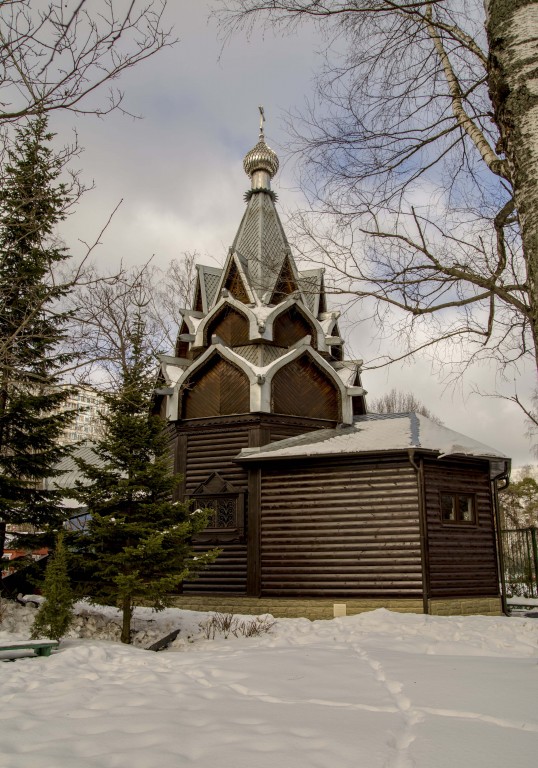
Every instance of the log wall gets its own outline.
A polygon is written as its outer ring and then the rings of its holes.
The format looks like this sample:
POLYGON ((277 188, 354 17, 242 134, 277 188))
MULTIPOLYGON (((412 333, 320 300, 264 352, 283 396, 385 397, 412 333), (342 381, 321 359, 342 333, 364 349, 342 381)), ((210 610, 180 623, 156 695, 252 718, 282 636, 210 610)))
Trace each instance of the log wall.
POLYGON ((489 478, 489 462, 469 461, 430 460, 424 462, 425 496, 429 566, 430 597, 437 598, 465 595, 494 596, 499 595, 499 582, 497 565, 493 503, 489 478), (439 491, 470 494, 475 494, 475 500, 477 520, 476 524, 460 523, 442 523, 439 491))
MULTIPOLYGON (((232 460, 241 450, 249 446, 249 428, 246 424, 242 429, 231 431, 209 427, 189 430, 183 442, 184 458, 185 492, 188 497, 214 472, 218 472, 224 480, 233 484, 239 492, 246 492, 248 483, 247 472, 232 460)), ((222 549, 222 553, 210 567, 201 573, 196 582, 184 582, 183 589, 184 593, 208 593, 217 592, 237 594, 245 594, 247 573, 247 550, 246 541, 220 542, 217 540, 194 542, 195 551, 205 551, 215 545, 222 549)))
POLYGON ((418 487, 415 472, 408 462, 380 461, 376 463, 366 463, 343 457, 339 460, 312 460, 308 463, 295 461, 263 468, 261 484, 261 594, 265 596, 353 598, 368 597, 420 597, 422 593, 422 576, 418 487))
POLYGON ((334 426, 332 422, 322 422, 300 419, 286 421, 263 414, 240 418, 203 419, 179 422, 178 462, 176 469, 184 476, 183 493, 188 497, 215 471, 225 480, 234 485, 239 492, 245 492, 245 540, 230 542, 204 539, 194 543, 195 550, 201 552, 216 545, 223 550, 216 562, 203 572, 196 581, 184 583, 184 592, 191 594, 219 593, 224 594, 245 594, 247 581, 247 543, 249 510, 248 487, 248 471, 233 460, 242 449, 250 446, 261 445, 321 427, 334 426))

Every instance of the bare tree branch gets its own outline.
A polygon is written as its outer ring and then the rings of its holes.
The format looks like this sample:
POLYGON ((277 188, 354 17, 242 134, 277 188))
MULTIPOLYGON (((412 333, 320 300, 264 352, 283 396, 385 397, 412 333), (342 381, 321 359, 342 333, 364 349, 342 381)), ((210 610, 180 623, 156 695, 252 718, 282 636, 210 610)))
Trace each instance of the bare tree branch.
POLYGON ((41 4, 26 0, 0 0, 0 12, 2 19, 0 26, 0 123, 17 121, 25 117, 61 109, 84 114, 91 113, 102 116, 118 108, 125 112, 122 90, 111 85, 121 74, 166 47, 175 43, 171 30, 163 25, 167 0, 54 0, 41 4), (111 86, 104 104, 100 98, 91 102, 90 98, 107 84, 111 86))

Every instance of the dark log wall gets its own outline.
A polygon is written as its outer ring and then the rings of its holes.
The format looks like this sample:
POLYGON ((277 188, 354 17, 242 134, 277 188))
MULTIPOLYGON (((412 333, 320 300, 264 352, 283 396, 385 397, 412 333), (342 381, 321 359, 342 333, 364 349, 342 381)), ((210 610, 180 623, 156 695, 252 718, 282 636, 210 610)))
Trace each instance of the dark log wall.
POLYGON ((241 313, 229 306, 224 306, 218 314, 207 326, 205 336, 205 343, 207 347, 211 342, 211 336, 214 334, 218 335, 227 345, 231 346, 245 344, 249 342, 249 324, 247 318, 241 313))
POLYGON ((312 460, 308 463, 294 461, 276 466, 263 468, 261 490, 261 591, 264 596, 315 596, 332 598, 375 597, 420 597, 422 593, 422 576, 417 476, 408 462, 397 463, 388 461, 369 464, 343 458, 339 460, 312 460))
POLYGON ((240 370, 216 354, 201 370, 196 371, 183 391, 182 400, 182 418, 187 419, 233 414, 247 413, 250 409, 250 388, 247 376, 240 370))
MULTIPOLYGON (((247 472, 231 460, 242 450, 249 446, 249 428, 246 424, 243 428, 236 428, 232 431, 207 427, 187 432, 184 469, 185 473, 185 490, 187 497, 214 472, 218 472, 224 480, 233 484, 238 490, 247 493, 247 472)), ((183 583, 183 591, 191 593, 207 593, 214 592, 244 594, 246 589, 247 565, 247 549, 245 540, 230 542, 205 542, 195 543, 195 550, 200 552, 216 545, 223 551, 214 564, 202 573, 196 581, 183 583)), ((249 502, 245 499, 246 508, 249 502)))
POLYGON ((274 375, 272 383, 272 413, 285 414, 338 421, 340 417, 340 400, 339 393, 335 385, 324 372, 315 365, 310 357, 305 354, 282 368, 274 375))
POLYGON ((499 594, 499 583, 497 567, 493 509, 488 462, 482 462, 429 460, 425 462, 424 468, 430 584, 430 596, 438 598, 465 595, 495 596, 499 594), (440 491, 470 494, 475 494, 477 521, 476 525, 464 523, 458 524, 441 522, 440 491))
POLYGON ((244 421, 229 419, 183 423, 179 425, 180 433, 178 448, 179 452, 177 471, 185 476, 184 493, 188 496, 214 472, 218 472, 224 480, 233 484, 239 492, 245 492, 245 540, 241 542, 213 542, 201 541, 194 546, 197 551, 205 551, 211 546, 219 546, 223 550, 217 561, 194 582, 184 584, 184 591, 191 593, 226 593, 245 594, 247 571, 247 548, 246 541, 248 522, 248 472, 232 460, 245 447, 259 445, 334 424, 290 419, 288 423, 259 414, 244 421))
POLYGON ((273 324, 273 340, 277 346, 286 347, 291 346, 306 336, 312 336, 312 345, 316 347, 316 331, 314 327, 294 305, 276 318, 273 324))
POLYGON ((316 427, 308 426, 308 427, 303 424, 293 425, 272 424, 270 427, 270 442, 273 442, 309 432, 315 429, 324 428, 332 428, 335 426, 335 422, 328 422, 324 424, 316 427))

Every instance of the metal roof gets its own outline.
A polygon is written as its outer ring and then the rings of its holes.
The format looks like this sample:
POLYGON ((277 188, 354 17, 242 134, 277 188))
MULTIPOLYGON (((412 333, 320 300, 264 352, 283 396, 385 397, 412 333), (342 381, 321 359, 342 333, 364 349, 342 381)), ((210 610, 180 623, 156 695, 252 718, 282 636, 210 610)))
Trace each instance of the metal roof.
POLYGON ((467 456, 498 460, 507 458, 504 454, 495 449, 437 423, 420 414, 414 413, 400 414, 372 414, 356 417, 352 425, 316 431, 283 440, 258 448, 248 448, 241 451, 237 458, 241 460, 252 461, 284 458, 288 459, 315 456, 326 456, 419 449, 438 453, 440 457, 449 456, 467 456))

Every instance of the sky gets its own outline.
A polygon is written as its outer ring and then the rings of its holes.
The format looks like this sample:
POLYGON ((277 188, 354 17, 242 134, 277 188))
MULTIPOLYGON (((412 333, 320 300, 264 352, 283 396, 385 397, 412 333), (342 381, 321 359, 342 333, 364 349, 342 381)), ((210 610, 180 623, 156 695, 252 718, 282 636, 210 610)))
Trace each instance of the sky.
MULTIPOLYGON (((120 206, 93 253, 95 261, 112 272, 119 264, 142 265, 152 256, 154 264, 165 269, 170 261, 187 251, 198 251, 202 263, 222 265, 240 222, 244 207, 243 195, 249 185, 241 164, 244 156, 257 140, 260 103, 265 107, 267 143, 280 155, 281 169, 273 181, 283 221, 304 203, 292 162, 285 155, 286 133, 283 119, 286 112, 300 106, 312 92, 314 76, 320 65, 321 38, 313 29, 304 27, 292 36, 255 33, 249 41, 239 34, 223 47, 215 23, 208 20, 208 1, 172 0, 167 11, 167 22, 174 25, 179 44, 164 50, 121 78, 119 85, 124 91, 126 107, 141 120, 116 112, 103 119, 57 113, 50 123, 59 140, 69 141, 75 128, 84 151, 75 164, 87 184, 95 184, 63 227, 62 234, 74 255, 84 253, 83 243, 93 243, 116 206, 120 206)), ((427 358, 364 372, 363 384, 373 400, 394 387, 414 395, 448 426, 506 453, 517 466, 533 462, 524 419, 517 406, 505 400, 475 395, 473 391, 513 393, 516 386, 519 396, 528 396, 534 382, 534 373, 522 371, 517 381, 502 381, 492 367, 484 366, 471 370, 451 388, 435 375, 427 358)), ((387 347, 380 347, 369 322, 361 314, 361 308, 356 306, 345 330, 347 358, 364 358, 365 365, 387 347)), ((336 296, 331 308, 339 308, 336 296)))
MULTIPOLYGON (((262 619, 259 636, 242 637, 241 628, 253 623, 253 617, 236 617, 236 630, 226 638, 207 614, 169 608, 155 615, 147 608, 136 608, 134 622, 136 648, 118 643, 119 611, 78 603, 73 628, 49 658, 27 656, 2 666, 0 697, 0 766, 12 768, 145 768, 156 765, 162 768, 252 768, 455 768, 529 768, 536 763, 538 748, 538 720, 536 712, 536 655, 538 648, 538 622, 531 618, 468 616, 443 617, 393 613, 383 609, 331 620, 262 619), (156 653, 143 649, 178 628, 180 632, 167 651, 156 653)), ((9 603, 0 632, 0 647, 28 637, 36 608, 9 603)), ((0 659, 14 655, 0 651, 0 659)))

